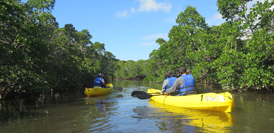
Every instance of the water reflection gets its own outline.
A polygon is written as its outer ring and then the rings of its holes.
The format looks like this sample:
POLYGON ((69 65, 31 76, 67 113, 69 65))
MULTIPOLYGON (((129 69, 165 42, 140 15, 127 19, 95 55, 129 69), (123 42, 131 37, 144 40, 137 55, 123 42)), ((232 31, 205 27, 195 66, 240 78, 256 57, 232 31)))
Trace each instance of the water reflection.
POLYGON ((117 98, 123 98, 123 95, 121 94, 120 94, 113 95, 117 98))
POLYGON ((149 101, 149 106, 139 106, 132 110, 138 115, 131 116, 133 117, 131 118, 146 119, 158 119, 162 120, 157 122, 156 126, 161 130, 169 130, 175 132, 229 132, 228 128, 234 124, 234 120, 231 114, 229 113, 213 111, 209 111, 193 110, 176 107, 170 106, 166 106, 153 101, 149 101))
POLYGON ((118 107, 117 99, 120 99, 124 96, 121 94, 112 94, 99 97, 87 98, 83 95, 75 98, 75 92, 73 98, 72 94, 68 95, 58 94, 50 96, 42 96, 38 99, 30 103, 26 100, 0 101, 0 132, 18 132, 27 133, 38 132, 42 133, 55 132, 91 132, 106 131, 115 127, 110 121, 110 117, 117 111, 118 107))
POLYGON ((118 100, 124 97, 122 96, 124 95, 117 93, 114 92, 114 93, 106 95, 94 97, 86 97, 85 100, 85 104, 90 107, 90 108, 88 112, 85 117, 88 120, 87 123, 89 126, 88 132, 105 132, 117 128, 117 125, 113 124, 113 116, 114 118, 117 114, 117 110, 119 109, 119 105, 118 100))
POLYGON ((96 107, 94 108, 103 112, 107 111, 106 110, 106 104, 105 106, 106 102, 105 100, 101 100, 97 101, 93 99, 87 98, 86 99, 86 104, 93 105, 96 107))
POLYGON ((148 84, 144 82, 134 81, 115 81, 113 85, 123 87, 123 91, 114 90, 111 94, 90 98, 86 98, 82 90, 78 92, 68 93, 53 93, 49 95, 42 96, 37 99, 20 100, 14 101, 0 100, 0 133, 38 133, 59 133, 78 132, 82 133, 93 132, 101 132, 106 133, 111 132, 158 132, 217 132, 233 132, 237 133, 256 132, 273 132, 274 116, 273 112, 274 108, 274 95, 261 93, 236 92, 232 94, 235 100, 235 104, 233 110, 230 114, 222 112, 206 111, 192 110, 174 107, 160 105, 151 101, 132 98, 131 93, 135 90, 144 91, 148 88, 161 88, 162 84, 148 84))

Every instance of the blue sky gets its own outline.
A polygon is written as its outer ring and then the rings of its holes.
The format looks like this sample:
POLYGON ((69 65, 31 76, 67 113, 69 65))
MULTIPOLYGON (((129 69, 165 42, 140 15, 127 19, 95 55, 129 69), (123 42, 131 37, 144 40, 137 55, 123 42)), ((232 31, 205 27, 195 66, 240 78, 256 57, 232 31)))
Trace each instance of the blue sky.
MULTIPOLYGON (((118 60, 132 60, 136 61, 141 59, 145 60, 149 59, 149 55, 154 49, 158 49, 159 45, 155 43, 156 39, 161 37, 168 41, 167 36, 173 25, 176 25, 175 21, 180 12, 184 11, 187 5, 190 5, 196 7, 197 11, 204 17, 209 25, 219 25, 224 21, 219 13, 216 0, 56 0, 55 6, 52 12, 60 26, 58 27, 62 27, 66 24, 71 24, 79 31, 87 28, 93 37, 91 40, 93 43, 97 42, 104 43, 106 50, 114 54, 118 60)), ((25 2, 28 0, 23 0, 21 1, 25 2)))

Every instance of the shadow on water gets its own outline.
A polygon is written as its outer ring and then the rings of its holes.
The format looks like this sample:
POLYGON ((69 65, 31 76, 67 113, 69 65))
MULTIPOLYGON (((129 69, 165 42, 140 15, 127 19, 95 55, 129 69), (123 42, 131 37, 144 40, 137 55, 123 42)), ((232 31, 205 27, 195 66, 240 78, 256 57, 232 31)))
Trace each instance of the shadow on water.
MULTIPOLYGON (((22 119, 27 117, 31 117, 43 115, 48 115, 48 110, 40 111, 38 111, 36 110, 43 109, 48 103, 63 102, 58 99, 63 99, 65 103, 72 102, 70 93, 64 92, 66 93, 61 93, 57 92, 59 93, 52 93, 48 95, 40 95, 40 97, 31 97, 23 99, 9 100, 0 100, 0 120, 3 121, 15 119, 22 119)), ((75 93, 73 94, 77 95, 80 93, 75 93)))
POLYGON ((40 115, 47 114, 47 111, 43 112, 38 112, 34 110, 37 109, 34 105, 26 105, 26 101, 24 100, 10 100, 8 101, 0 101, 0 121, 5 121, 9 120, 22 119, 26 117, 38 116, 40 115))
POLYGON ((16 132, 27 133, 38 132, 42 133, 53 132, 83 132, 102 131, 107 130, 113 128, 109 121, 109 117, 115 113, 118 107, 117 103, 117 99, 123 99, 123 94, 119 93, 115 93, 103 96, 96 97, 90 98, 86 98, 83 92, 66 93, 53 93, 49 95, 42 95, 37 99, 6 100, 0 100, 0 132, 16 132))

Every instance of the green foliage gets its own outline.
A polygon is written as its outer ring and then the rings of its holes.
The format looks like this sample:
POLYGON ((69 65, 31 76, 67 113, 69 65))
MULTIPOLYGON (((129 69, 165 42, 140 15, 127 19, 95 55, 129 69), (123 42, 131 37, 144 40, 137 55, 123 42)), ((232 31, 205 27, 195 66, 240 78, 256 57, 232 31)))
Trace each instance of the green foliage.
POLYGON ((184 12, 181 12, 176 19, 177 25, 173 26, 169 33, 169 40, 167 41, 160 38, 155 41, 160 44, 160 48, 151 52, 150 58, 147 62, 146 69, 151 71, 147 71, 144 81, 148 82, 151 81, 162 82, 166 70, 170 70, 177 74, 179 67, 186 66, 194 76, 198 82, 207 83, 214 83, 222 85, 223 89, 237 89, 241 90, 252 89, 267 89, 273 87, 274 83, 274 77, 271 75, 274 71, 274 51, 273 21, 274 14, 272 9, 274 2, 265 1, 264 3, 258 2, 252 6, 249 10, 246 3, 252 0, 217 0, 218 10, 227 21, 219 26, 207 26, 203 17, 197 12, 195 8, 188 5, 184 12))
POLYGON ((0 2, 0 36, 0 80, 1 96, 5 98, 15 98, 21 96, 28 96, 33 94, 48 93, 51 89, 56 90, 69 90, 69 89, 82 87, 85 83, 92 83, 97 74, 101 72, 105 74, 105 78, 112 78, 115 70, 114 66, 116 61, 115 56, 111 53, 105 50, 104 44, 97 42, 94 45, 90 40, 92 37, 88 30, 77 31, 72 24, 66 24, 63 28, 59 28, 54 16, 50 13, 54 6, 55 0, 30 0, 26 3, 21 3, 16 0, 5 0, 0 2))
POLYGON ((127 61, 123 61, 119 60, 115 63, 115 68, 117 69, 114 73, 114 77, 120 79, 143 79, 146 75, 146 70, 144 69, 147 64, 148 63, 144 60, 139 60, 136 62, 131 60, 127 61))

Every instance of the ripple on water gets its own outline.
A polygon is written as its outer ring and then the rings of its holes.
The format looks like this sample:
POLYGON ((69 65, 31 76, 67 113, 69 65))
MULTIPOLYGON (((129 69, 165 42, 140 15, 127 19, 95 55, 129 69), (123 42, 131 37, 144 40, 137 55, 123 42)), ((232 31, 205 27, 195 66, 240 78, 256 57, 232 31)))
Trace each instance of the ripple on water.
POLYGON ((113 128, 113 126, 114 125, 110 124, 109 120, 110 116, 108 116, 106 117, 94 119, 90 121, 89 132, 100 131, 104 131, 109 130, 113 128))

